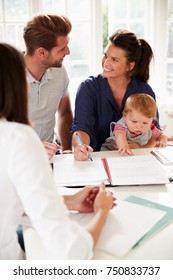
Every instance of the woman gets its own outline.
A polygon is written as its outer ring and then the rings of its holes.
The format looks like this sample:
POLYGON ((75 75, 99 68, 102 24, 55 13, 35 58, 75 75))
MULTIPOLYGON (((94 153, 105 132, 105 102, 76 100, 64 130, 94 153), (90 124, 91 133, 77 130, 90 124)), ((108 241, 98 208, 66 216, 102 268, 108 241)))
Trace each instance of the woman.
POLYGON ((109 210, 115 205, 113 197, 111 193, 105 191, 104 186, 96 187, 87 187, 74 195, 64 197, 65 206, 63 202, 63 198, 57 195, 53 180, 51 168, 45 151, 43 145, 34 131, 29 125, 27 110, 27 84, 25 74, 25 66, 23 56, 14 48, 8 44, 0 43, 0 148, 0 222, 1 226, 0 237, 0 259, 20 259, 24 258, 17 240, 16 229, 19 223, 20 218, 23 212, 28 215, 42 242, 53 259, 87 259, 91 257, 92 253, 92 249, 96 242, 106 219, 109 210), (67 209, 85 212, 95 211, 95 215, 93 219, 86 229, 69 220, 67 213, 67 209))
MULTIPOLYGON (((117 121, 122 117, 122 113, 126 100, 131 94, 138 93, 146 93, 150 95, 155 99, 155 95, 152 89, 147 82, 149 79, 149 68, 150 62, 153 57, 153 53, 149 44, 143 39, 138 39, 134 33, 124 30, 119 30, 109 38, 109 42, 105 50, 102 62, 103 73, 95 77, 92 76, 80 84, 77 94, 75 104, 75 116, 71 131, 73 135, 74 156, 76 160, 84 160, 88 159, 88 155, 93 151, 99 151, 102 145, 109 136, 110 128, 110 123, 113 121, 117 121), (76 132, 79 134, 85 146, 81 146, 76 136, 76 132)), ((156 145, 151 141, 147 147, 156 145)), ((156 119, 156 125, 159 126, 156 119)))

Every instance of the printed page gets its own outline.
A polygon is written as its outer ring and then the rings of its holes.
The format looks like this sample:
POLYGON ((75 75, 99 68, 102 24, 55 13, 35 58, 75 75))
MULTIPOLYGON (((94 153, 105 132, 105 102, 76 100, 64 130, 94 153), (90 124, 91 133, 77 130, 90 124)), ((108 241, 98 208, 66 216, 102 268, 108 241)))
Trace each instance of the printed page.
POLYGON ((151 155, 137 155, 133 156, 124 156, 116 158, 107 158, 111 174, 112 180, 112 184, 115 185, 139 185, 164 184, 169 183, 168 176, 167 172, 165 170, 159 162, 151 155))
POLYGON ((94 185, 99 184, 102 182, 107 182, 108 178, 101 159, 95 159, 92 161, 89 160, 85 161, 78 161, 74 160, 74 158, 72 154, 68 155, 59 155, 55 157, 54 158, 54 168, 53 166, 54 179, 56 186, 81 186, 93 184, 94 185))

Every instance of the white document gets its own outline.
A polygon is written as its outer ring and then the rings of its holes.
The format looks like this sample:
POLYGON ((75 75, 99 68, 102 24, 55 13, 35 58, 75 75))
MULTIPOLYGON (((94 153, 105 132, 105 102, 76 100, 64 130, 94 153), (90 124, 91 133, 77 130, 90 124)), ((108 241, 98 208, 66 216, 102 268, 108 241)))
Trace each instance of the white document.
POLYGON ((112 183, 112 185, 126 186, 129 185, 141 185, 164 184, 169 183, 168 174, 163 165, 153 156, 151 154, 147 155, 123 156, 116 157, 112 157, 105 159, 108 165, 104 168, 103 162, 100 158, 96 158, 92 161, 89 160, 85 161, 75 161, 72 153, 67 155, 59 155, 55 157, 53 161, 54 169, 54 178, 56 186, 81 186, 93 184, 94 185, 99 184, 102 182, 108 183, 108 181, 112 183), (107 171, 104 171, 106 167, 107 171))
POLYGON ((151 155, 136 155, 134 156, 124 156, 111 158, 107 158, 108 163, 112 181, 112 185, 137 185, 164 184, 169 183, 168 176, 167 172, 165 170, 161 164, 156 160, 156 158, 151 155))
POLYGON ((54 179, 56 186, 79 186, 90 185, 90 184, 94 185, 99 184, 102 182, 107 182, 107 175, 105 170, 101 159, 95 159, 92 161, 89 160, 85 161, 78 161, 74 160, 74 156, 71 154, 67 154, 69 155, 59 155, 55 157, 54 158, 53 163, 54 175, 54 179))
MULTIPOLYGON (((160 210, 147 207, 140 205, 134 204, 130 202, 122 201, 117 201, 117 206, 110 211, 108 218, 105 224, 98 241, 96 245, 96 249, 116 257, 118 258, 122 258, 128 253, 141 237, 145 235, 166 213, 166 212, 160 210)), ((83 214, 81 213, 71 213, 70 217, 82 225, 86 225, 90 221, 94 214, 92 213, 83 214)))
POLYGON ((153 155, 165 165, 173 165, 173 147, 169 146, 161 148, 156 148, 152 150, 154 151, 151 151, 152 156, 153 155))

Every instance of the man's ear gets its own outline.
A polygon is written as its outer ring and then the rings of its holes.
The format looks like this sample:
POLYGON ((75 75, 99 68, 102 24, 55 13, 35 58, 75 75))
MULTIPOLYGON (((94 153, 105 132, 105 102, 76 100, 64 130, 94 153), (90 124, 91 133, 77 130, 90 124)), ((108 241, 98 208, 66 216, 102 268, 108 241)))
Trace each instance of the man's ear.
POLYGON ((42 47, 41 47, 37 49, 37 55, 41 58, 45 58, 43 57, 47 56, 47 50, 46 50, 42 47))

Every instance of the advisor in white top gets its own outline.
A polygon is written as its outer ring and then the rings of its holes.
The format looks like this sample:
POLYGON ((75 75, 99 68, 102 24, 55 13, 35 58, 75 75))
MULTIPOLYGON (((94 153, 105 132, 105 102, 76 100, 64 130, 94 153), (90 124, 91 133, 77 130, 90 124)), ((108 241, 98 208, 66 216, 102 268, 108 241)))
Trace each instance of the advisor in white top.
POLYGON ((76 194, 71 196, 64 196, 64 202, 62 197, 57 195, 53 180, 52 173, 46 152, 42 143, 37 135, 29 125, 27 110, 27 96, 26 92, 27 84, 25 74, 25 64, 22 56, 16 49, 9 45, 4 43, 0 43, 0 64, 2 70, 0 76, 0 175, 0 222, 1 226, 0 235, 0 259, 20 259, 24 257, 17 240, 16 229, 19 223, 20 218, 23 212, 28 215, 33 225, 52 259, 86 259, 91 258, 93 246, 96 242, 103 226, 110 208, 115 205, 114 199, 111 193, 105 191, 104 186, 99 187, 86 187, 76 194), (67 209, 85 212, 95 211, 95 217, 87 227, 87 229, 70 220, 68 216, 67 209))

